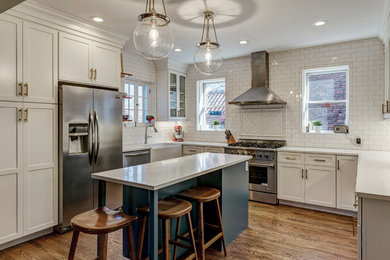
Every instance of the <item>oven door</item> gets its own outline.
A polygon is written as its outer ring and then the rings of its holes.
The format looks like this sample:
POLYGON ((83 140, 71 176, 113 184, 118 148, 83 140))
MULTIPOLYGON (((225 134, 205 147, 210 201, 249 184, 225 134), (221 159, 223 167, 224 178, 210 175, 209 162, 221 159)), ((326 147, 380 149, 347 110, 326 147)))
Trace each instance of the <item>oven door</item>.
POLYGON ((276 179, 275 164, 273 163, 262 163, 250 162, 249 165, 249 190, 265 192, 272 193, 276 193, 276 179))

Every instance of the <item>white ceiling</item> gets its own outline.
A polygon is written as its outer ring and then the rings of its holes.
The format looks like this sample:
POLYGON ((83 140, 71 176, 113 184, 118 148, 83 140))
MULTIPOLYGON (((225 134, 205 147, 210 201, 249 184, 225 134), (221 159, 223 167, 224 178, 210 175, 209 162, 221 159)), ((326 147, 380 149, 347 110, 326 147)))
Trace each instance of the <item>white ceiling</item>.
MULTIPOLYGON (((175 36, 175 47, 184 49, 181 53, 172 53, 171 57, 187 63, 191 63, 196 44, 200 39, 203 20, 201 14, 207 4, 209 9, 216 13, 215 19, 218 37, 221 44, 224 57, 229 58, 247 55, 254 51, 266 50, 270 52, 351 40, 378 36, 384 20, 387 0, 206 0, 166 0, 167 12, 171 19, 170 26, 175 36), (321 19, 327 20, 328 24, 321 27, 313 27, 312 23, 321 19), (248 44, 244 46, 238 44, 239 40, 249 40, 248 44)), ((40 3, 86 20, 93 16, 101 16, 105 22, 101 26, 128 35, 130 40, 126 45, 129 50, 133 48, 131 37, 136 25, 137 15, 144 11, 145 0, 35 0, 40 3)), ((156 0, 157 11, 161 11, 161 0, 156 0)))

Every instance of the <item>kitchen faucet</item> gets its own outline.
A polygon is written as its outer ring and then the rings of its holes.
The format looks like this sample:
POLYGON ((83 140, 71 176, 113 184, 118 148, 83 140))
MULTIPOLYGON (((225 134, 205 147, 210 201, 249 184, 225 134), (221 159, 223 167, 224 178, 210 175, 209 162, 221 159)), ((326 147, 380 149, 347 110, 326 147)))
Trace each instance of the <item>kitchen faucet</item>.
POLYGON ((158 131, 155 126, 154 122, 152 123, 150 123, 146 124, 145 129, 145 139, 144 144, 147 144, 147 139, 153 136, 148 136, 147 133, 147 131, 149 127, 153 127, 153 128, 156 134, 158 131))

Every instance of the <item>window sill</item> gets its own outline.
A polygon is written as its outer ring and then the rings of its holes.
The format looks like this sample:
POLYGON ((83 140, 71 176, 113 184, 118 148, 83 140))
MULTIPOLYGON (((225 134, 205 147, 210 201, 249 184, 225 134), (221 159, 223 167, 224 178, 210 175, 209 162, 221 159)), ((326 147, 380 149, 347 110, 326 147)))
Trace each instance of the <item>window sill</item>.
POLYGON ((202 130, 198 129, 195 131, 202 132, 223 132, 227 129, 221 129, 213 130, 209 129, 211 130, 202 130))
POLYGON ((305 131, 301 133, 306 134, 313 134, 317 135, 319 134, 332 135, 337 134, 331 131, 323 131, 318 133, 313 131, 314 132, 305 132, 305 131))

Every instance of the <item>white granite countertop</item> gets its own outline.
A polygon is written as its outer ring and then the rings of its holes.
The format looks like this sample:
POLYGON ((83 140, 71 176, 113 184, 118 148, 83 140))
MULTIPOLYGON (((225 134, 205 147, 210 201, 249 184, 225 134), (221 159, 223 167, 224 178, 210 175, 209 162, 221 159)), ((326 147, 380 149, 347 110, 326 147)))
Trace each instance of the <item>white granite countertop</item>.
POLYGON ((120 184, 151 190, 156 190, 178 183, 221 169, 243 162, 247 161, 253 157, 249 156, 233 155, 228 154, 206 153, 202 153, 194 155, 161 161, 140 165, 92 174, 92 178, 120 184))
POLYGON ((385 200, 390 200, 390 152, 380 151, 354 150, 333 149, 321 148, 291 147, 284 147, 277 150, 281 152, 292 152, 315 153, 327 154, 346 155, 358 156, 358 166, 356 186, 356 192, 359 197, 364 197, 385 200))
POLYGON ((209 142, 202 142, 190 141, 178 142, 171 141, 167 142, 151 144, 143 144, 127 145, 123 146, 123 152, 127 152, 134 151, 152 149, 155 147, 160 147, 164 145, 190 145, 203 146, 222 147, 228 147, 227 143, 209 142))

